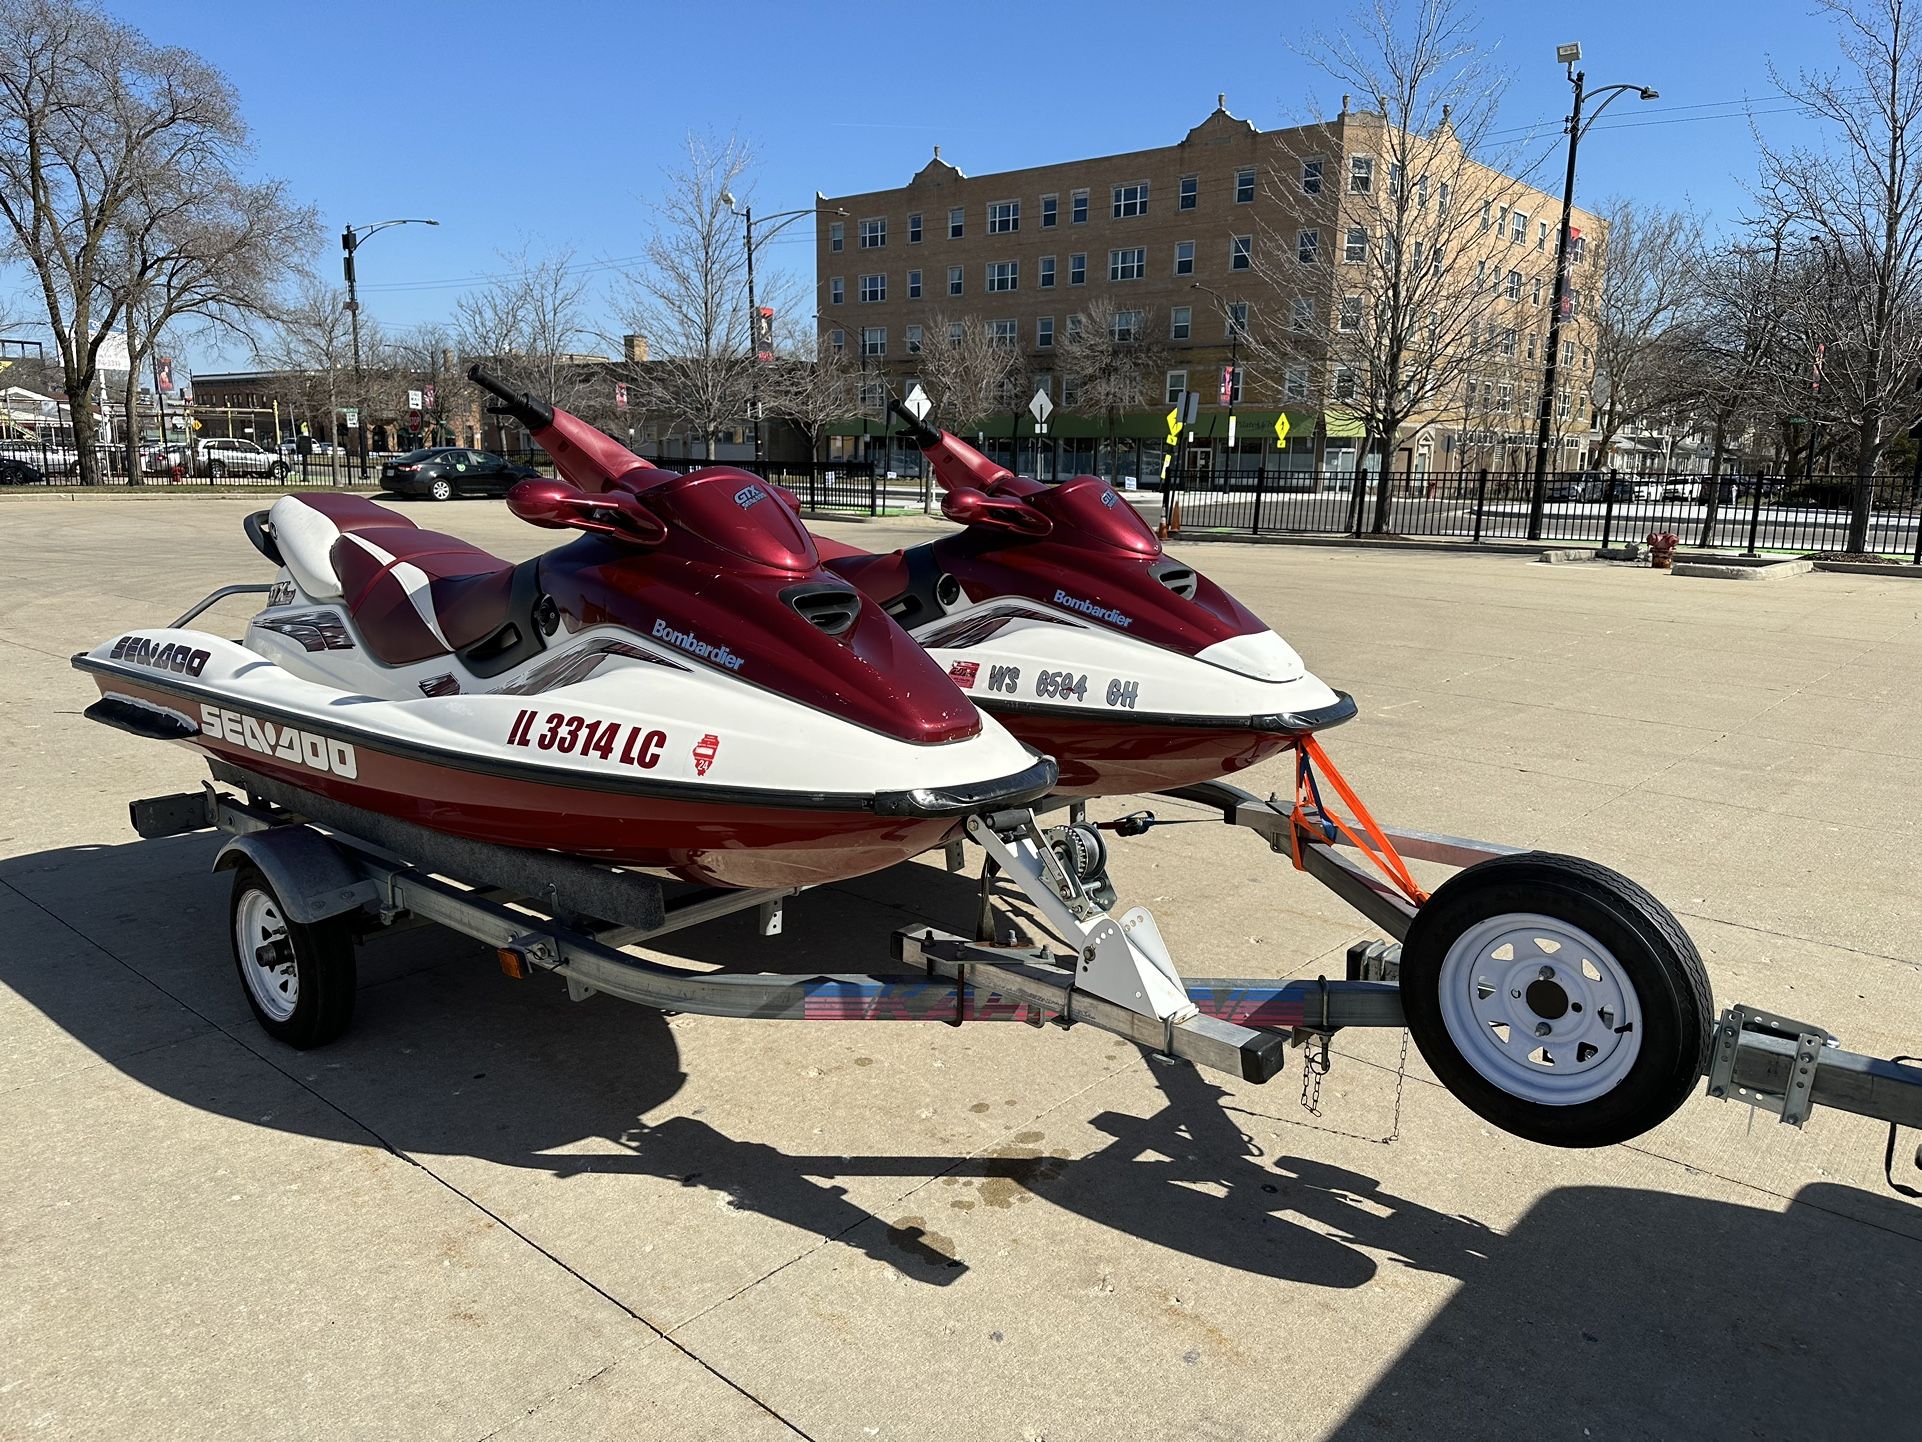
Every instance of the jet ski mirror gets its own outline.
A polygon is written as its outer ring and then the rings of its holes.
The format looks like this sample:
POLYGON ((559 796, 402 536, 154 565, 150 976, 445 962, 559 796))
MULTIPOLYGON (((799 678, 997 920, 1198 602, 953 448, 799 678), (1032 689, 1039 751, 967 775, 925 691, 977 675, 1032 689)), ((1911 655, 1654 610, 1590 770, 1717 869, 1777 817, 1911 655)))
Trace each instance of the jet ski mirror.
POLYGON ((1037 537, 1048 535, 1054 529, 1050 519, 1021 500, 996 499, 976 490, 953 490, 943 495, 942 510, 945 517, 965 525, 981 525, 1007 529, 1037 537))
POLYGON ((507 494, 508 509, 519 518, 537 526, 554 529, 576 528, 591 533, 608 535, 633 544, 656 545, 667 538, 667 526, 630 492, 618 491, 591 495, 562 480, 531 478, 517 483, 507 494))

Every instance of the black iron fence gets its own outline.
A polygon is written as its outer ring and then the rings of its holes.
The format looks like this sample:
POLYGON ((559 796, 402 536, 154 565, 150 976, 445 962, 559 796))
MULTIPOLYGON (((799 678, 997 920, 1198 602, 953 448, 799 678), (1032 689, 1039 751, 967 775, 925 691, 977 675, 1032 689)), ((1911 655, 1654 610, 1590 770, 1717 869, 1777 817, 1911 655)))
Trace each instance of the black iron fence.
MULTIPOLYGON (((1481 541, 1521 540, 1603 546, 1644 540, 1652 532, 1673 533, 1683 545, 1746 552, 1838 552, 1847 549, 1851 507, 1858 483, 1848 478, 1721 477, 1715 484, 1700 475, 1552 475, 1537 490, 1533 477, 1452 472, 1390 478, 1384 523, 1377 527, 1379 492, 1372 476, 1357 496, 1351 475, 1250 468, 1183 473, 1163 489, 1167 504, 1179 503, 1182 528, 1239 531, 1251 534, 1374 534, 1481 541)), ((1922 492, 1912 479, 1880 477, 1872 482, 1867 551, 1922 560, 1922 492)))

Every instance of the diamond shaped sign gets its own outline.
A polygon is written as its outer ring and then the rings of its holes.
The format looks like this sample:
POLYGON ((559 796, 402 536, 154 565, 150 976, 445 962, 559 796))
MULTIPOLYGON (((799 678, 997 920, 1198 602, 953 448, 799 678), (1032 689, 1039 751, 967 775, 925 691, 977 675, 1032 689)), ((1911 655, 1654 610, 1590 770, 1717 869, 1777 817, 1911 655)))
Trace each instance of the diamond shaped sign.
POLYGON ((917 421, 924 422, 933 409, 931 400, 919 382, 913 385, 903 401, 904 408, 914 415, 917 421))
POLYGON ((1036 391, 1030 402, 1028 410, 1038 424, 1045 423, 1055 408, 1045 387, 1036 391))

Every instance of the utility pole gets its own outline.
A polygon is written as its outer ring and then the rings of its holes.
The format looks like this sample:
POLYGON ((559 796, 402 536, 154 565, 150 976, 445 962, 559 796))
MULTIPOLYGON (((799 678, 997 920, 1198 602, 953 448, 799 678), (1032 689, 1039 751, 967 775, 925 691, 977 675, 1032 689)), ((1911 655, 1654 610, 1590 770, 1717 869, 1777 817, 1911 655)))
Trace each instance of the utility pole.
MULTIPOLYGON (((768 319, 765 352, 762 346, 762 318, 757 301, 755 283, 755 221, 751 205, 740 207, 731 192, 724 191, 720 198, 730 211, 743 217, 745 226, 746 279, 749 326, 748 332, 750 360, 749 403, 754 462, 758 467, 763 457, 763 445, 760 391, 760 366, 773 360, 772 315, 768 319)), ((794 220, 824 213, 845 218, 849 213, 843 208, 827 209, 817 202, 815 206, 778 213, 763 219, 764 232, 760 243, 766 243, 794 220)))
POLYGON ((355 256, 360 244, 382 229, 409 224, 439 225, 435 219, 394 219, 363 227, 345 226, 342 233, 343 271, 348 297, 346 305, 350 320, 357 426, 356 448, 358 456, 360 478, 365 481, 369 474, 367 436, 368 411, 362 358, 356 278, 355 256))

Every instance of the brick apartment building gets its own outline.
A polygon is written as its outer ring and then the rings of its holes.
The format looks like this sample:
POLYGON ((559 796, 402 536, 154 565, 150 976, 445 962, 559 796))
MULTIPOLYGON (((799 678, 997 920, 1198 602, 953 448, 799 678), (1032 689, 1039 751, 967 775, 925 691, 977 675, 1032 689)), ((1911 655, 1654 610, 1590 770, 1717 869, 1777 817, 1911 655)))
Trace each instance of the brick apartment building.
MULTIPOLYGON (((1046 387, 1059 407, 1046 442, 1022 441, 1021 468, 1046 476, 1092 469, 1108 419, 1079 414, 1054 369, 1063 337, 1102 297, 1153 328, 1169 356, 1164 386, 1121 420, 1123 474, 1157 473, 1167 404, 1185 388, 1203 400, 1191 453, 1199 467, 1262 466, 1311 478, 1352 474, 1361 426, 1339 403, 1356 382, 1330 345, 1303 338, 1297 362, 1275 361, 1281 328, 1316 315, 1328 332, 1358 310, 1358 260, 1381 242, 1381 197, 1405 183, 1462 220, 1447 263, 1486 305, 1474 375, 1402 432, 1389 468, 1399 476, 1475 468, 1519 470, 1530 466, 1552 289, 1560 199, 1461 157, 1460 147, 1432 197, 1427 173, 1403 181, 1379 116, 1349 112, 1315 125, 1265 132, 1229 113, 1223 103, 1176 145, 970 178, 936 152, 905 187, 820 199, 848 214, 820 225, 817 238, 818 321, 822 347, 847 347, 898 391, 915 377, 923 349, 945 342, 934 322, 980 321, 1022 352, 1033 388, 1046 387), (1231 388, 1238 440, 1230 452, 1222 370, 1232 356, 1242 364, 1231 388), (1289 440, 1277 445, 1274 421, 1287 411, 1289 440)), ((1583 465, 1592 364, 1579 297, 1589 243, 1601 239, 1596 218, 1578 210, 1571 231, 1571 309, 1565 306, 1563 404, 1559 407, 1557 469, 1583 465)), ((1030 438, 1034 427, 1011 409, 998 416, 967 418, 1006 461, 1010 432, 1030 438)), ((869 407, 878 415, 878 382, 868 382, 869 407)), ((844 430, 880 429, 867 417, 844 430)))

